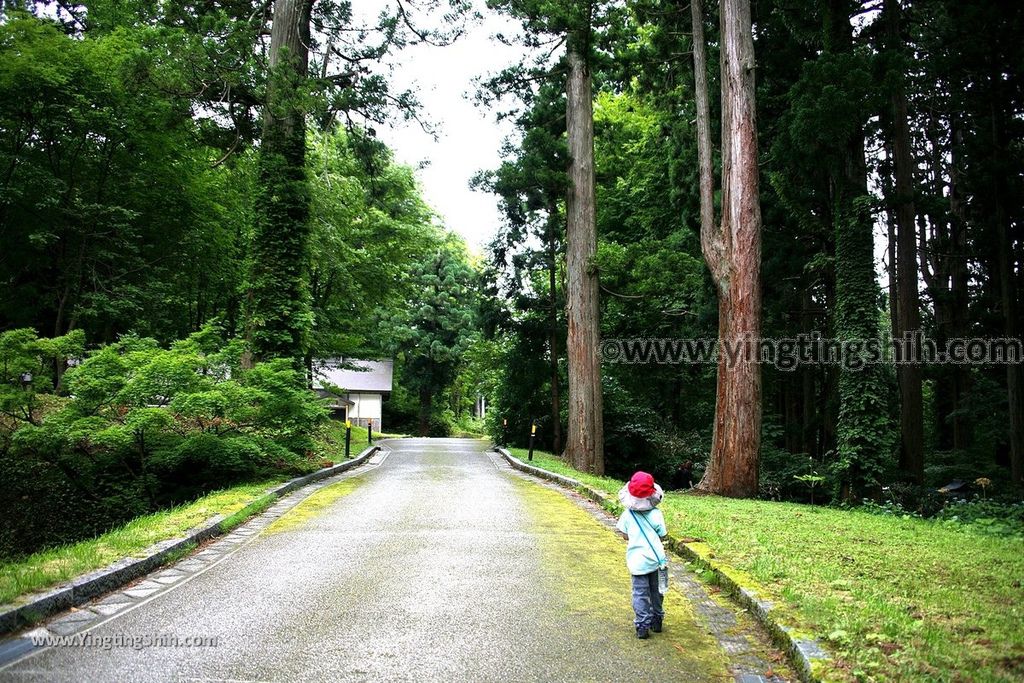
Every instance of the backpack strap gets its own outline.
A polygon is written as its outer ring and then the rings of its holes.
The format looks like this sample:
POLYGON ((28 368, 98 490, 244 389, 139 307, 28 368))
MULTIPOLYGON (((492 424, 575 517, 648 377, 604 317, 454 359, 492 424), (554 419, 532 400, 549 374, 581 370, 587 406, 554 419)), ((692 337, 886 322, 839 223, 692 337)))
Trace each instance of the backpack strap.
MULTIPOLYGON (((635 510, 630 510, 631 515, 632 515, 645 539, 648 543, 659 565, 666 563, 667 558, 661 557, 653 545, 652 541, 647 535, 645 530, 640 522, 637 514, 635 510)), ((640 515, 639 517, 643 517, 649 527, 656 533, 656 531, 653 526, 647 518, 646 515, 640 515)))

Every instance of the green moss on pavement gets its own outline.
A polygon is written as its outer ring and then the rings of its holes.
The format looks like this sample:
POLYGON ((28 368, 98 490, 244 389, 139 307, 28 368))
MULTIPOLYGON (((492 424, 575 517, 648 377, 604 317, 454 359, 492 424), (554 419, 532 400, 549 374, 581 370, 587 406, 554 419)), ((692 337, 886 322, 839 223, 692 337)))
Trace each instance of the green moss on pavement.
POLYGON ((630 596, 630 578, 624 562, 625 545, 589 514, 559 493, 524 480, 514 479, 515 484, 527 507, 533 527, 540 539, 546 566, 551 567, 552 594, 560 594, 564 602, 561 609, 572 615, 577 628, 590 631, 600 628, 607 639, 616 643, 615 648, 634 658, 638 671, 653 659, 666 660, 679 675, 679 680, 697 681, 724 680, 728 673, 728 661, 715 639, 699 626, 689 601, 677 590, 670 590, 665 600, 666 620, 664 632, 644 641, 636 640, 630 596))
POLYGON ((278 533, 294 529, 302 525, 312 518, 322 513, 336 501, 354 491, 360 482, 361 477, 352 477, 324 487, 313 493, 268 526, 265 533, 278 533))
MULTIPOLYGON (((734 575, 775 604, 793 626, 822 640, 839 661, 828 668, 825 678, 873 681, 921 680, 1024 681, 1024 542, 973 533, 969 528, 826 507, 669 492, 662 505, 672 535, 700 538, 702 551, 717 562, 739 570, 734 575)), ((535 452, 533 464, 577 479, 614 496, 622 481, 579 473, 550 454, 535 452)), ((525 457, 525 452, 513 448, 513 455, 525 457)))

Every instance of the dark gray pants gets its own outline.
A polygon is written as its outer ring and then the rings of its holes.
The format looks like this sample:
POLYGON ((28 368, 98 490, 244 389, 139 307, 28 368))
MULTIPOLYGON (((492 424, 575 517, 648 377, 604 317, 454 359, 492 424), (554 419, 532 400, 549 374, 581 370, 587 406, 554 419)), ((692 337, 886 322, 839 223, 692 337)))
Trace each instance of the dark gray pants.
POLYGON ((648 574, 638 575, 632 575, 632 603, 635 614, 635 624, 637 628, 649 628, 655 623, 660 623, 664 617, 663 604, 663 597, 658 590, 658 570, 648 574))

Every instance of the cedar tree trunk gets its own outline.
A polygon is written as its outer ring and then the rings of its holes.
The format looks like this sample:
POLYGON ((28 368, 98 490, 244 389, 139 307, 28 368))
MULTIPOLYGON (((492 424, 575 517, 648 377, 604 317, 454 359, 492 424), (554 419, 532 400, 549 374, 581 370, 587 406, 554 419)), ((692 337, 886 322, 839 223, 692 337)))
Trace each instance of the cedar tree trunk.
POLYGON ((592 90, 591 76, 587 56, 590 48, 578 33, 570 34, 567 52, 568 71, 567 86, 567 135, 570 160, 567 204, 566 252, 567 270, 566 304, 568 325, 567 336, 567 354, 569 377, 568 435, 566 446, 566 459, 580 471, 601 475, 604 471, 602 399, 599 345, 599 291, 598 276, 594 262, 596 247, 592 90))
POLYGON ((761 327, 760 236, 761 223, 755 113, 753 41, 749 0, 722 0, 720 11, 722 101, 722 213, 720 225, 714 223, 710 120, 706 74, 707 63, 703 32, 703 15, 700 0, 691 1, 693 29, 701 208, 701 244, 719 298, 719 340, 726 350, 740 351, 731 358, 728 352, 720 352, 712 449, 705 474, 697 489, 735 497, 748 497, 757 494, 762 411, 761 400, 761 375, 756 350, 761 327))

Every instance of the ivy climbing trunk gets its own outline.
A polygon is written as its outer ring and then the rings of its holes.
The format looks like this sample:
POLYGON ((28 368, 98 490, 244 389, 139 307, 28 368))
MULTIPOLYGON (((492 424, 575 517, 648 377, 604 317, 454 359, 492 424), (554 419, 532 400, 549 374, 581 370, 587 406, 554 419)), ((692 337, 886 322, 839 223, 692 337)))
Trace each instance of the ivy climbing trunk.
POLYGON ((256 202, 256 229, 253 244, 253 260, 250 278, 246 335, 252 353, 256 358, 291 357, 300 365, 311 318, 306 271, 308 240, 309 191, 305 168, 305 118, 302 100, 308 67, 310 36, 310 15, 314 0, 274 0, 267 89, 259 160, 259 184, 256 202))
MULTIPOLYGON (((835 240, 835 303, 834 324, 836 338, 845 343, 859 343, 863 340, 879 340, 877 297, 878 291, 874 273, 873 225, 870 213, 871 199, 868 193, 863 124, 858 121, 841 145, 840 153, 830 169, 830 207, 835 240)), ((831 467, 838 478, 840 498, 850 501, 857 498, 868 488, 876 487, 887 451, 887 390, 879 364, 858 365, 862 358, 849 357, 840 367, 838 384, 839 410, 836 431, 836 458, 831 467)), ((825 13, 824 44, 826 53, 852 53, 853 46, 849 7, 845 0, 829 0, 825 13)))
POLYGON ((713 190, 714 186, 702 6, 700 0, 691 0, 697 116, 702 249, 719 297, 719 339, 726 349, 740 353, 719 353, 715 415, 711 455, 705 474, 697 488, 717 494, 736 497, 750 497, 758 492, 758 466, 762 417, 760 368, 756 352, 761 326, 761 225, 755 108, 753 41, 749 0, 723 0, 720 9, 722 106, 722 215, 718 226, 714 220, 713 190))
POLYGON ((566 118, 569 158, 567 203, 566 252, 567 357, 569 381, 567 459, 576 468, 587 473, 604 474, 601 374, 599 347, 599 292, 598 275, 595 267, 596 241, 592 87, 589 64, 586 56, 590 50, 587 31, 570 33, 567 45, 568 64, 566 118))

